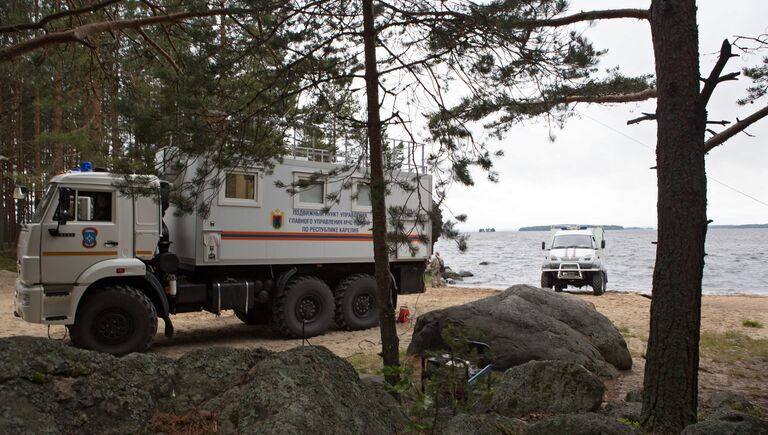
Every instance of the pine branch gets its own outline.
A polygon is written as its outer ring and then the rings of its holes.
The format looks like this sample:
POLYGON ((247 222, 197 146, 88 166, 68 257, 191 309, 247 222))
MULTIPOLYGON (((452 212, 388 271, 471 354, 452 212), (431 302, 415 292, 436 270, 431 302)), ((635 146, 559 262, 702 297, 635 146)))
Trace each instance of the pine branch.
POLYGON ((248 14, 261 12, 255 9, 228 8, 226 9, 216 9, 204 11, 185 12, 141 18, 135 18, 112 21, 106 21, 87 24, 62 31, 49 33, 45 35, 23 41, 0 49, 0 62, 10 61, 23 54, 48 45, 76 42, 88 44, 88 38, 93 35, 106 32, 130 29, 138 29, 142 27, 194 18, 233 14, 248 14))
POLYGON ((732 137, 746 129, 749 126, 768 115, 768 106, 766 106, 746 118, 737 122, 730 127, 724 130, 711 138, 704 143, 704 147, 705 153, 710 151, 717 146, 722 144, 732 137))
POLYGON ((563 98, 562 103, 576 103, 580 102, 585 103, 600 103, 604 104, 621 103, 643 101, 657 97, 657 91, 654 87, 637 92, 624 94, 592 96, 570 96, 563 98))
POLYGON ((658 119, 656 113, 648 113, 642 112, 643 116, 627 121, 627 125, 637 124, 644 121, 650 120, 654 120, 658 119))
POLYGON ((0 26, 0 33, 7 33, 28 30, 43 29, 46 25, 52 21, 63 18, 96 11, 104 8, 112 4, 119 2, 121 0, 104 0, 106 1, 89 6, 76 9, 71 9, 52 14, 44 17, 35 23, 15 24, 0 26))

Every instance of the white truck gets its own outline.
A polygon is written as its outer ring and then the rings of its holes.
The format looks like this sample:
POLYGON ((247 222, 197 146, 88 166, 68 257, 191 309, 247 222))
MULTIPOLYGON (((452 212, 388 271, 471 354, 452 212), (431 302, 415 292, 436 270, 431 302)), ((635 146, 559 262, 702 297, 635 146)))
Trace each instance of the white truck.
POLYGON ((605 246, 604 231, 602 227, 590 227, 578 225, 565 226, 552 228, 549 248, 542 241, 542 250, 548 251, 542 266, 541 283, 541 288, 553 288, 558 293, 570 285, 575 287, 592 286, 594 295, 601 295, 605 292, 608 278, 605 263, 605 246))
MULTIPOLYGON (((141 195, 128 195, 116 187, 119 177, 105 172, 72 171, 53 177, 30 222, 23 227, 18 242, 18 275, 14 296, 14 314, 31 323, 67 325, 74 346, 120 355, 149 348, 157 329, 158 317, 164 320, 166 337, 174 335, 170 315, 204 310, 216 314, 230 309, 246 324, 274 323, 288 337, 308 337, 322 334, 335 322, 342 329, 366 329, 379 324, 370 220, 371 204, 364 172, 345 173, 345 189, 340 178, 328 179, 312 177, 340 166, 325 159, 287 157, 270 172, 258 167, 239 167, 215 172, 201 201, 210 201, 210 213, 177 214, 167 200, 167 190, 196 173, 194 160, 184 171, 165 174, 172 182, 144 176, 142 183, 149 188, 141 195), (305 177, 313 182, 292 196, 274 183, 293 183, 305 177), (328 193, 340 191, 340 202, 328 210, 328 193)), ((390 254, 393 295, 423 292, 425 263, 431 254, 431 224, 405 222, 409 243, 402 243, 390 254)), ((431 175, 405 169, 394 175, 417 185, 415 193, 392 185, 386 203, 421 210, 431 209, 431 175)))

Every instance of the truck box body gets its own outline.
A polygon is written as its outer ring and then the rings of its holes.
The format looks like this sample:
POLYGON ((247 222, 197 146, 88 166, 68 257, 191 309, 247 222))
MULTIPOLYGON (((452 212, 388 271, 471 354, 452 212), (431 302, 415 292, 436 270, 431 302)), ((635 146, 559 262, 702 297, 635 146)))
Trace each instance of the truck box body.
MULTIPOLYGON (((239 168, 235 170, 224 170, 218 176, 222 181, 218 191, 211 191, 210 214, 204 217, 197 214, 177 216, 173 205, 166 213, 164 219, 170 231, 171 249, 178 257, 183 267, 337 263, 360 263, 373 262, 370 201, 363 197, 367 192, 363 174, 359 172, 335 177, 331 180, 323 180, 312 189, 323 190, 312 195, 290 194, 282 187, 276 187, 276 181, 288 185, 318 172, 327 172, 335 168, 335 164, 287 158, 270 173, 258 168, 239 168), (331 205, 324 196, 334 192, 340 192, 339 203, 331 205), (344 179, 352 180, 351 188, 341 189, 344 179), (243 184, 243 178, 248 186, 238 192, 237 183, 243 184), (330 211, 322 210, 330 204, 330 211), (227 176, 230 180, 228 192, 227 176)), ((419 192, 407 192, 392 184, 386 205, 404 206, 425 212, 431 209, 431 176, 420 173, 419 192)), ((412 237, 415 254, 404 244, 398 247, 397 253, 391 257, 391 261, 424 262, 431 254, 431 243, 420 243, 417 239, 420 234, 431 240, 431 226, 405 222, 405 229, 412 237)), ((177 183, 196 170, 194 163, 180 174, 177 183)), ((413 181, 415 173, 401 172, 396 177, 413 181)))

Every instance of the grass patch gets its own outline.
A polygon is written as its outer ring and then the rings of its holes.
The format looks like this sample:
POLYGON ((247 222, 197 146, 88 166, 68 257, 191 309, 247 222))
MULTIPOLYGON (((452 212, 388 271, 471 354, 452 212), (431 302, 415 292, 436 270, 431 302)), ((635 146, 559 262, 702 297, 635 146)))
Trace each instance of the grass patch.
MULTIPOLYGON (((383 369, 383 360, 378 354, 378 349, 372 349, 368 352, 363 352, 357 353, 345 358, 353 367, 357 372, 365 374, 381 374, 383 369)), ((399 357, 401 365, 408 364, 408 358, 405 350, 400 350, 399 357)))
POLYGON ((634 337, 634 335, 628 326, 619 326, 617 328, 621 335, 627 338, 634 337))
POLYGON ((768 414, 768 410, 758 405, 750 405, 737 402, 729 406, 734 410, 746 413, 754 416, 760 418, 765 418, 768 414))
POLYGON ((764 339, 754 339, 742 333, 733 331, 721 332, 707 332, 701 332, 700 348, 702 352, 711 357, 727 362, 740 361, 755 358, 768 358, 768 340, 764 339))
POLYGON ((742 325, 745 327, 754 328, 763 328, 763 324, 760 322, 756 320, 747 319, 742 321, 742 325))
POLYGON ((639 422, 634 420, 622 417, 618 417, 617 420, 618 422, 638 430, 642 429, 641 428, 641 426, 639 422))

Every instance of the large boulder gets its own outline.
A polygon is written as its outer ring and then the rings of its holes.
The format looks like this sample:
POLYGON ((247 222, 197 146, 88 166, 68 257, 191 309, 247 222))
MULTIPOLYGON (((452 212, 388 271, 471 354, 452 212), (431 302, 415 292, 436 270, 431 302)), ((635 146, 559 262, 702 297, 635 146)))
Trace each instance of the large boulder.
POLYGON ((434 433, 442 435, 485 435, 498 434, 502 435, 522 433, 525 429, 526 425, 525 421, 518 419, 506 417, 495 413, 471 414, 462 413, 454 416, 444 422, 439 422, 437 427, 435 427, 434 433))
POLYGON ((279 353, 257 350, 214 348, 192 352, 177 360, 146 354, 132 354, 121 358, 73 348, 59 341, 28 337, 0 338, 0 433, 114 433, 203 432, 212 427, 227 433, 358 433, 387 434, 401 432, 406 422, 403 412, 383 390, 363 383, 349 363, 322 347, 302 347, 279 353))
POLYGON ((605 388, 600 379, 578 364, 564 361, 533 361, 508 369, 496 389, 491 402, 491 409, 503 415, 513 417, 521 417, 534 413, 574 413, 595 411, 600 407, 605 388))
POLYGON ((404 419, 390 407, 382 404, 375 391, 362 383, 353 367, 323 347, 303 347, 276 354, 257 363, 248 373, 246 382, 200 406, 206 409, 217 412, 220 416, 222 433, 269 433, 294 434, 317 433, 352 434, 364 433, 381 434, 398 433, 402 428, 396 424, 404 419))
POLYGON ((172 397, 173 360, 153 355, 133 354, 119 359, 110 355, 76 349, 54 340, 28 337, 0 338, 0 410, 0 433, 138 433, 143 429, 153 414, 158 401, 172 397))
POLYGON ((541 420, 533 424, 529 424, 524 432, 524 435, 560 435, 564 434, 573 435, 636 435, 641 433, 638 429, 622 423, 613 418, 594 413, 587 413, 585 414, 571 414, 559 415, 541 420))
POLYGON ((734 411, 720 414, 716 417, 686 427, 681 434, 686 435, 739 435, 743 434, 758 435, 768 435, 768 421, 759 418, 755 416, 740 412, 734 411))
POLYGON ((609 376, 615 375, 615 368, 626 370, 632 368, 632 359, 624 339, 611 321, 596 310, 593 305, 573 295, 557 293, 526 285, 515 285, 496 295, 466 304, 433 311, 419 316, 408 351, 410 355, 446 348, 442 335, 443 329, 450 325, 459 325, 476 332, 480 339, 491 346, 491 360, 496 369, 505 369, 533 360, 563 360, 575 362, 600 375, 609 376))

